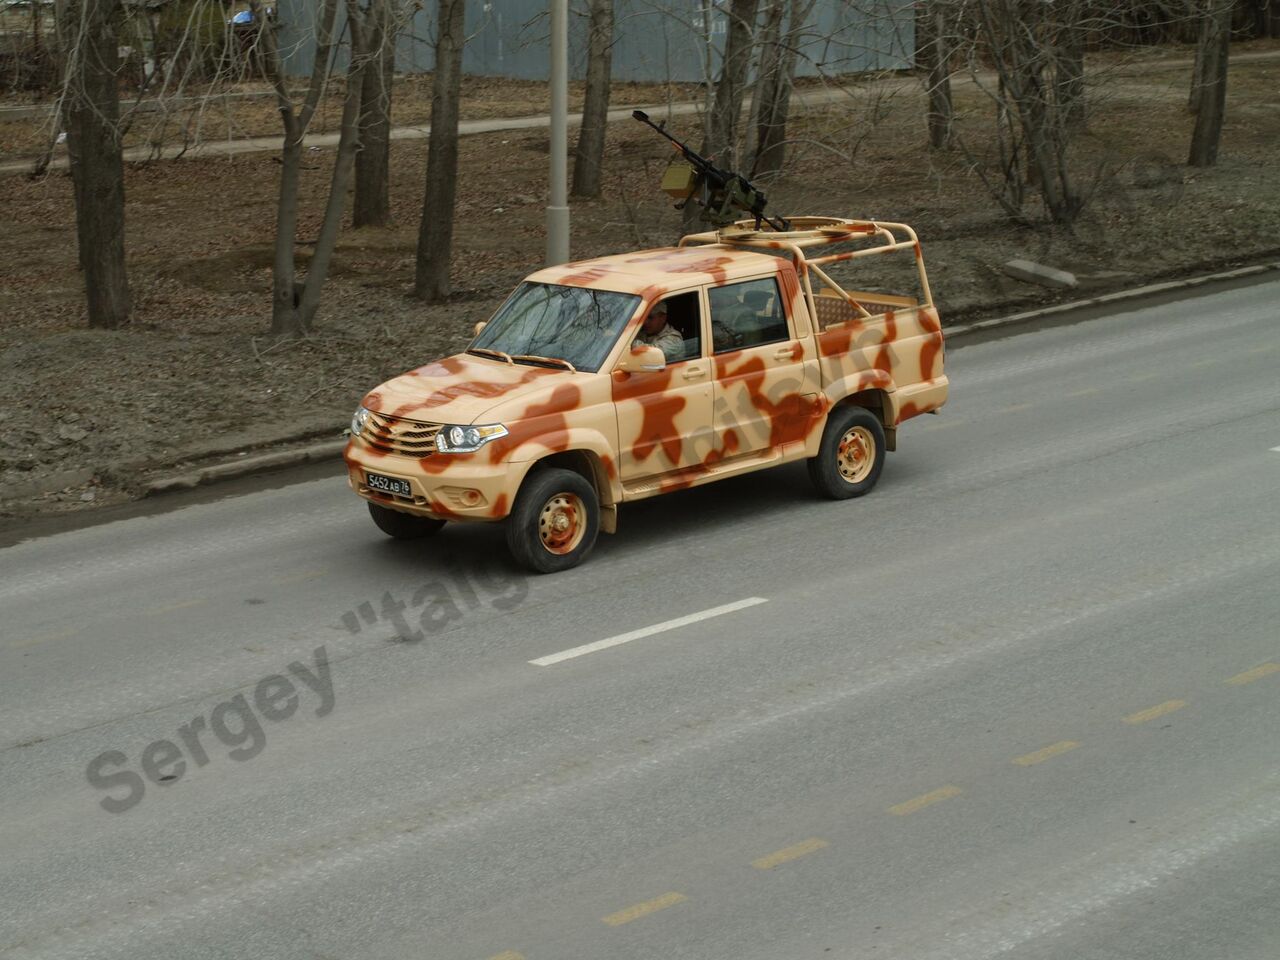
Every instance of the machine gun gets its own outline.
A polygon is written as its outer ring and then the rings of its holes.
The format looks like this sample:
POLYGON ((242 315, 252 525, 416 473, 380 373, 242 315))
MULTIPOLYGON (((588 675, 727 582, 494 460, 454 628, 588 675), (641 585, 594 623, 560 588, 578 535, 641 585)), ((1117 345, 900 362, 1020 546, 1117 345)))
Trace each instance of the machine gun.
POLYGON ((662 181, 662 191, 683 202, 676 205, 681 209, 691 198, 704 208, 702 219, 717 226, 724 226, 736 221, 740 212, 748 212, 755 220, 755 226, 758 231, 763 221, 776 231, 790 230, 790 223, 782 217, 771 217, 764 212, 767 202, 764 193, 739 174, 719 168, 667 132, 664 127, 654 123, 644 111, 634 110, 633 118, 649 126, 671 142, 685 162, 670 165, 662 181))

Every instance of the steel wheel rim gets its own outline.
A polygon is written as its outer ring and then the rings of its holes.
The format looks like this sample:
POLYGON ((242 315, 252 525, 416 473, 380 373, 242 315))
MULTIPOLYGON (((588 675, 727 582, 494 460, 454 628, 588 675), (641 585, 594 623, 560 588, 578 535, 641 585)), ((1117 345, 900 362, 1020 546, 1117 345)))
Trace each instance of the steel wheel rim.
POLYGON ((582 499, 573 493, 561 492, 548 499, 541 509, 538 520, 538 532, 543 547, 552 554, 563 555, 571 553, 583 540, 586 530, 586 509, 582 499))
POLYGON ((841 477, 851 485, 864 481, 870 474, 875 461, 876 445, 874 437, 869 429, 861 425, 852 427, 841 436, 837 451, 836 462, 841 477))

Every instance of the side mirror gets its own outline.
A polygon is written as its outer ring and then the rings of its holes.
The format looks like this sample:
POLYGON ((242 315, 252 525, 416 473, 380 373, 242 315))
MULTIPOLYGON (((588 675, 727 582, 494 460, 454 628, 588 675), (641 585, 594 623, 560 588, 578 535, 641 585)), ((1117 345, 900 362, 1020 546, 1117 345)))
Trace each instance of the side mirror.
POLYGON ((633 346, 621 357, 614 370, 630 373, 641 373, 656 372, 664 370, 666 366, 665 355, 660 348, 653 346, 633 346))
POLYGON ((480 321, 475 324, 474 331, 474 336, 479 336, 485 327, 488 321, 480 321))

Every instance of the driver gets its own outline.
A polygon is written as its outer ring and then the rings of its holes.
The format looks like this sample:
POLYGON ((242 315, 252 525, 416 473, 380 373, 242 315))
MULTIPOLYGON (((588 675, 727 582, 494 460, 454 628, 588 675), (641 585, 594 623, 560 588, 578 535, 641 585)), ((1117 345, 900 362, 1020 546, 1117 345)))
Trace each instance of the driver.
POLYGON ((683 358, 684 348, 683 338, 679 331, 669 324, 667 306, 665 302, 659 302, 653 306, 642 323, 641 330, 633 342, 632 346, 655 346, 662 349, 665 359, 669 362, 683 358))

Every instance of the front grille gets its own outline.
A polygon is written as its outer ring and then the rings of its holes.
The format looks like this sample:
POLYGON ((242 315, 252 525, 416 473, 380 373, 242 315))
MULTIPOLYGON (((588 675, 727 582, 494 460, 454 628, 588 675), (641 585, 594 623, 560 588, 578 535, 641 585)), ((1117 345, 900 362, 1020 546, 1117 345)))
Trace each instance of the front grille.
POLYGON ((433 455, 436 451, 436 436, 441 428, 441 424, 421 422, 395 417, 372 411, 359 438, 372 447, 383 452, 418 458, 433 455))

